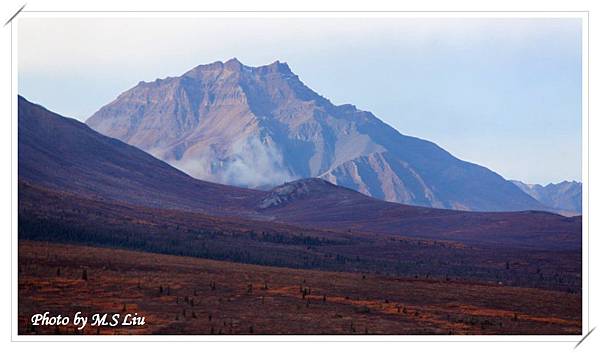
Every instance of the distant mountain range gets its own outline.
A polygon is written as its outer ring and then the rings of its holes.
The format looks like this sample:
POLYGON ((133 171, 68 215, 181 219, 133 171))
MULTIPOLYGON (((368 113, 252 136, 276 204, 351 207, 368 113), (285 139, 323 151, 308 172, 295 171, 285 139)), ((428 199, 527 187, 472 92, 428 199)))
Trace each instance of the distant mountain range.
POLYGON ((526 184, 520 181, 512 180, 512 182, 525 192, 537 200, 544 205, 556 210, 569 211, 578 214, 582 214, 582 183, 575 181, 564 181, 556 184, 550 183, 544 186, 537 184, 526 184))
POLYGON ((518 187, 487 168, 460 160, 433 143, 401 134, 369 112, 363 111, 350 104, 335 105, 306 86, 290 69, 287 64, 278 61, 266 66, 249 67, 232 58, 228 61, 197 66, 181 76, 140 83, 120 95, 89 118, 86 123, 97 131, 137 147, 199 179, 236 186, 265 189, 297 179, 317 177, 379 199, 412 205, 461 210, 492 211, 539 210, 547 208, 518 187))
MULTIPOLYGON (((378 200, 343 187, 336 186, 322 179, 304 179, 284 184, 268 191, 246 189, 197 180, 140 150, 115 139, 101 135, 78 121, 62 117, 19 97, 19 163, 20 205, 29 205, 44 218, 56 213, 61 220, 67 210, 86 209, 85 216, 90 217, 117 209, 125 209, 111 216, 117 218, 126 212, 134 214, 126 218, 139 226, 160 224, 158 215, 151 223, 134 221, 151 211, 145 208, 194 212, 193 223, 209 215, 220 218, 209 219, 210 227, 224 229, 234 224, 236 228, 270 227, 270 229, 287 229, 291 226, 340 232, 348 231, 373 236, 380 234, 503 246, 533 247, 540 249, 578 249, 581 243, 580 233, 581 217, 569 218, 545 212, 467 212, 410 206, 378 200), (140 211, 134 207, 146 207, 140 211)), ((171 214, 168 219, 180 217, 171 214)))

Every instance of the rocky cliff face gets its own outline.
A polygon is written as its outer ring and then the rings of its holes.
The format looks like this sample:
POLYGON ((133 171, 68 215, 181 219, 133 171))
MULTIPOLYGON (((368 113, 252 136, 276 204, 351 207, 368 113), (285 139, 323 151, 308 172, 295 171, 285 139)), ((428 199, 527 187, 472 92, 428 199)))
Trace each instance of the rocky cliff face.
POLYGON ((140 83, 122 94, 88 119, 87 124, 102 133, 138 147, 199 179, 252 188, 265 188, 300 178, 318 177, 381 199, 415 205, 468 210, 519 210, 544 208, 541 204, 499 175, 481 166, 459 160, 433 143, 401 134, 371 114, 352 105, 335 105, 306 86, 290 69, 287 64, 278 62, 259 67, 248 67, 233 58, 225 63, 219 62, 199 66, 180 76, 140 83))

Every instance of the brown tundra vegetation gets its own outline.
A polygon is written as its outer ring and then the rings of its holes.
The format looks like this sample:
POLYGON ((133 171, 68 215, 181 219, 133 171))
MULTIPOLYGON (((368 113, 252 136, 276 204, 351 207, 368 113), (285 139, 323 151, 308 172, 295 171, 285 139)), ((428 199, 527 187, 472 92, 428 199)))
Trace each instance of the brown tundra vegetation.
POLYGON ((270 267, 106 248, 66 245, 22 240, 19 245, 19 334, 192 334, 196 335, 221 334, 414 334, 581 334, 581 294, 451 279, 403 278, 370 274, 317 271, 270 267), (85 316, 100 313, 136 314, 145 318, 145 326, 96 327, 88 325, 80 332, 73 326, 31 326, 31 315, 46 312, 72 316, 79 311, 85 316))

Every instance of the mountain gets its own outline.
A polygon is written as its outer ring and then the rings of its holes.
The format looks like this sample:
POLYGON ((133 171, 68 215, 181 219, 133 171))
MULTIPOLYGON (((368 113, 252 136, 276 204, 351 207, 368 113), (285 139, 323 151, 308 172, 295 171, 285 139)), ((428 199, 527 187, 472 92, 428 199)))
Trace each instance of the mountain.
POLYGON ((265 189, 289 181, 311 177, 317 177, 380 199, 413 205, 463 210, 496 211, 543 209, 543 205, 497 174, 484 167, 460 160, 431 142, 401 134, 369 112, 363 111, 350 104, 335 105, 309 88, 292 72, 287 64, 277 61, 269 65, 257 67, 245 66, 235 58, 224 63, 220 62, 195 67, 181 76, 140 83, 119 96, 88 119, 87 124, 99 132, 137 147, 197 178, 230 185, 265 189))
POLYGON ((95 198, 151 207, 184 209, 214 213, 229 213, 233 208, 238 215, 245 200, 252 199, 260 192, 201 181, 195 179, 138 149, 115 139, 101 135, 84 124, 73 119, 65 118, 29 101, 19 95, 18 102, 18 164, 19 180, 46 188, 95 198))
POLYGON ((557 210, 570 211, 578 214, 582 214, 582 183, 575 181, 564 181, 557 184, 551 183, 544 186, 537 184, 526 184, 520 181, 512 180, 512 182, 525 192, 547 207, 557 210))
POLYGON ((122 222, 127 234, 131 228, 156 229, 157 236, 184 231, 186 236, 208 230, 223 233, 241 229, 257 232, 268 228, 270 234, 301 233, 315 233, 324 238, 341 233, 344 238, 360 237, 360 243, 382 241, 391 236, 454 241, 491 246, 563 250, 581 249, 581 217, 567 217, 540 211, 514 212, 469 212, 411 206, 379 200, 317 178, 298 180, 278 186, 269 191, 253 190, 201 181, 187 175, 137 148, 98 133, 82 123, 58 115, 19 97, 18 143, 20 214, 30 214, 45 221, 53 217, 64 224, 69 214, 79 223, 86 222, 93 224, 93 228, 112 227, 109 234, 114 234, 122 222), (22 207, 27 207, 27 213, 20 213, 22 207))

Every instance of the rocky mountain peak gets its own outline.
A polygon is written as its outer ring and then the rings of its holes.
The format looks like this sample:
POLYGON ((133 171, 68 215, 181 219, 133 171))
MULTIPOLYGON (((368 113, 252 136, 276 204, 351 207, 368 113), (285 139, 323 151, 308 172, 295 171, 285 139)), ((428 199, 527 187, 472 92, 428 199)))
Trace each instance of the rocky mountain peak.
POLYGON ((234 57, 226 61, 223 66, 224 66, 225 69, 238 72, 241 71, 244 66, 238 59, 234 57))
POLYGON ((142 149, 199 179, 231 185, 264 189, 297 179, 319 177, 334 183, 384 200, 423 206, 469 210, 518 210, 543 208, 537 201, 497 174, 483 167, 459 160, 431 142, 403 135, 368 112, 363 111, 351 104, 337 106, 311 89, 294 74, 286 62, 275 61, 266 65, 254 67, 243 65, 236 57, 226 61, 197 66, 183 75, 160 83, 134 87, 94 114, 87 122, 93 129, 142 149))
POLYGON ((268 65, 257 67, 257 71, 261 73, 278 73, 286 75, 294 75, 287 63, 276 60, 276 61, 268 65))
POLYGON ((208 64, 202 64, 195 67, 184 74, 183 76, 192 77, 198 77, 203 74, 212 73, 221 73, 225 71, 240 73, 247 75, 257 74, 261 76, 271 74, 280 74, 286 76, 292 76, 297 77, 292 71, 287 63, 277 60, 270 64, 256 67, 253 67, 245 65, 238 59, 234 57, 224 62, 218 61, 208 64))

